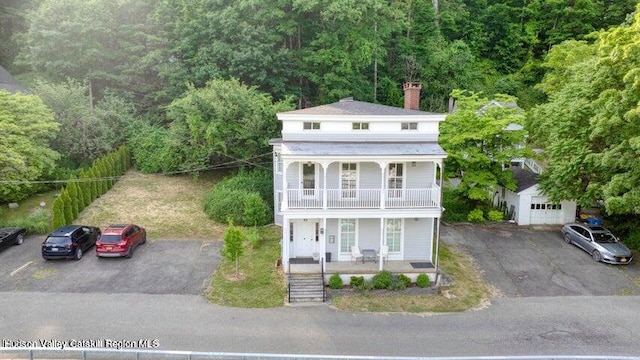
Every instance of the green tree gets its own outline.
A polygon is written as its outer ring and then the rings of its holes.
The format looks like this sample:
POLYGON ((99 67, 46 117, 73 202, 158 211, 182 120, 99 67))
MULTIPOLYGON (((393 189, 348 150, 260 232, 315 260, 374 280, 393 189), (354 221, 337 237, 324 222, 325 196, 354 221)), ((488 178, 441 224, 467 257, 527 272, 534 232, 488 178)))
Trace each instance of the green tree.
POLYGON ((640 60, 637 34, 640 29, 640 10, 630 23, 599 33, 593 45, 569 42, 556 46, 551 50, 549 58, 551 70, 545 78, 541 86, 548 93, 549 101, 537 107, 532 113, 529 127, 551 127, 539 136, 538 144, 546 137, 545 145, 547 165, 540 182, 540 188, 553 201, 573 199, 583 206, 591 206, 603 200, 607 213, 612 214, 640 214, 640 192, 637 185, 640 180, 640 106, 640 92, 637 85, 640 81, 640 60), (579 51, 577 56, 571 55, 577 47, 579 51), (559 81, 560 76, 565 76, 564 82, 559 81), (552 114, 553 118, 543 118, 552 114))
POLYGON ((66 225, 66 222, 64 210, 64 202, 61 196, 59 196, 54 200, 53 207, 53 215, 52 219, 53 227, 54 229, 59 227, 62 226, 66 225))
POLYGON ((49 143, 57 134, 59 127, 55 122, 52 114, 37 96, 32 95, 12 94, 0 89, 0 133, 2 137, 0 144, 0 179, 5 183, 0 183, 0 203, 4 203, 21 200, 30 194, 35 188, 34 184, 24 183, 28 181, 37 180, 51 173, 55 167, 55 162, 60 155, 49 147, 49 143))
POLYGON ((78 213, 81 209, 78 203, 79 203, 78 191, 75 184, 76 183, 70 182, 65 186, 65 189, 69 196, 71 201, 70 202, 72 214, 73 219, 77 218, 78 213))
POLYGON ((244 207, 243 222, 245 226, 253 226, 262 225, 266 224, 267 220, 267 205, 258 193, 251 193, 246 196, 244 202, 244 207))
POLYGON ((448 116, 445 122, 441 124, 440 143, 449 156, 445 161, 446 177, 455 177, 461 179, 458 188, 463 195, 476 204, 491 200, 491 195, 499 183, 514 191, 516 186, 510 171, 503 171, 503 165, 510 164, 512 159, 526 157, 531 155, 530 151, 523 146, 526 140, 526 132, 522 130, 512 130, 507 127, 512 124, 524 124, 524 111, 515 105, 516 101, 514 97, 503 95, 497 95, 492 102, 477 93, 458 90, 454 90, 452 95, 456 100, 456 111, 448 116))
POLYGON ((92 197, 91 193, 92 191, 91 186, 92 188, 91 182, 87 181, 88 176, 86 171, 84 169, 79 172, 79 180, 78 185, 81 194, 83 198, 83 203, 84 207, 90 205, 92 201, 92 197))
POLYGON ((239 259, 243 254, 244 249, 243 242, 243 234, 241 229, 235 226, 230 222, 228 227, 225 232, 224 239, 225 244, 222 250, 224 256, 230 261, 235 261, 236 269, 236 275, 239 275, 239 259))
POLYGON ((62 199, 64 215, 65 223, 66 225, 71 224, 75 218, 73 215, 73 206, 72 201, 66 189, 63 189, 60 196, 62 199))

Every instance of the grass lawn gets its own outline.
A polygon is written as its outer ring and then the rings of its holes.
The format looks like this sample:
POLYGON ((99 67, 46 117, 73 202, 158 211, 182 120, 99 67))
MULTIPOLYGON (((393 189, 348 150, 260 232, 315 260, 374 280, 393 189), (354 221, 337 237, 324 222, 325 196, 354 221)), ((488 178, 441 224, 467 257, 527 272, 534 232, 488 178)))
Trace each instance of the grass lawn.
POLYGON ((196 178, 188 175, 178 176, 166 176, 155 174, 144 174, 138 171, 130 170, 106 193, 97 199, 81 213, 73 223, 94 225, 104 228, 113 223, 133 223, 145 227, 149 238, 177 240, 190 239, 221 239, 226 225, 208 219, 202 209, 202 198, 223 175, 203 175, 196 178))
POLYGON ((223 258, 217 270, 212 279, 211 285, 207 291, 207 298, 212 302, 220 305, 249 308, 263 308, 283 306, 286 293, 284 278, 282 273, 275 268, 276 260, 280 258, 280 240, 281 228, 274 226, 260 228, 260 241, 258 246, 254 248, 245 241, 244 248, 244 254, 238 259, 238 276, 236 270, 236 263, 223 258))

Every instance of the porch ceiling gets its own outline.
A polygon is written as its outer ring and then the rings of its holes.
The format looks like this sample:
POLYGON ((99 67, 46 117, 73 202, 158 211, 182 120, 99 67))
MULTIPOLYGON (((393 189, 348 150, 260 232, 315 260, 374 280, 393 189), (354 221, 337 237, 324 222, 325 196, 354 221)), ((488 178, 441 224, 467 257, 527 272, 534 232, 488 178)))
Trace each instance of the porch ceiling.
POLYGON ((387 156, 431 156, 444 157, 447 155, 437 142, 409 142, 405 143, 359 142, 284 142, 281 146, 281 151, 282 155, 303 156, 370 156, 374 157, 387 156))

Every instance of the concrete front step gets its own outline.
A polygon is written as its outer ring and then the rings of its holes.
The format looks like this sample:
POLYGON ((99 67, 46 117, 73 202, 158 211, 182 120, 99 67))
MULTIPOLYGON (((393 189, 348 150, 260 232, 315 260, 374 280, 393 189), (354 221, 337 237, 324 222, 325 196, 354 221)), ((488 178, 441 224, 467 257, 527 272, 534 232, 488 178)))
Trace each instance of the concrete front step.
POLYGON ((293 275, 289 276, 290 293, 289 295, 291 303, 298 302, 323 302, 323 296, 324 284, 322 276, 317 274, 312 274, 308 275, 293 275))

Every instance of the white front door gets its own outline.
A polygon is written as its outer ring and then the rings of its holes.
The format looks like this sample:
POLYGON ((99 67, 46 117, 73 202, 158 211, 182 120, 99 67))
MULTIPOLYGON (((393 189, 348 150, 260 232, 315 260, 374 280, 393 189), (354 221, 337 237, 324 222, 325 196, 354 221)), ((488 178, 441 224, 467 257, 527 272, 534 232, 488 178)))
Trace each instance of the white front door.
POLYGON ((318 222, 312 221, 300 221, 294 223, 294 257, 312 257, 315 250, 315 245, 318 234, 317 235, 318 227, 318 222))

